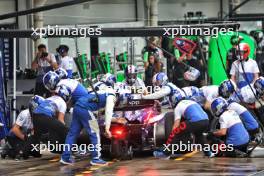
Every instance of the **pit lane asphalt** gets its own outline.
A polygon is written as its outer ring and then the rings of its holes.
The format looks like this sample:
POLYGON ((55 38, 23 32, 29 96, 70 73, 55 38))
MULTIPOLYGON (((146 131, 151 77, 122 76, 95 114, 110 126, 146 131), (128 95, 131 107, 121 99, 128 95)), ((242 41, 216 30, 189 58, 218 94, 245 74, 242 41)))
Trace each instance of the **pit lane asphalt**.
POLYGON ((49 154, 44 154, 42 158, 31 158, 27 160, 21 160, 17 161, 10 159, 0 159, 0 175, 8 175, 13 176, 17 175, 34 176, 56 176, 60 175, 75 176, 145 176, 164 176, 181 175, 185 176, 196 175, 200 176, 217 175, 256 175, 264 175, 264 148, 257 148, 253 158, 205 158, 201 152, 194 152, 182 155, 173 160, 157 159, 150 155, 138 156, 132 160, 126 161, 110 161, 109 166, 98 167, 90 166, 89 161, 89 157, 84 157, 80 159, 72 166, 64 166, 59 163, 59 155, 49 154))

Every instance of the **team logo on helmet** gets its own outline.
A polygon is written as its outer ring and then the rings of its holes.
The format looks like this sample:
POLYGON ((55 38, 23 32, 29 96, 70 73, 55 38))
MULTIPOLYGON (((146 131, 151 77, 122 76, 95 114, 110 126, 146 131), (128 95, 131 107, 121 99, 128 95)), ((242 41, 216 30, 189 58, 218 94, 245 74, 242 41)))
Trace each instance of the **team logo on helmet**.
POLYGON ((59 96, 66 102, 68 102, 71 98, 71 89, 68 87, 64 85, 60 85, 57 89, 57 91, 56 91, 58 96, 59 96))
POLYGON ((219 98, 214 99, 211 105, 211 109, 214 115, 218 117, 225 111, 228 105, 227 101, 223 98, 221 97, 217 97, 219 98))
POLYGON ((153 76, 153 81, 152 81, 154 85, 159 86, 163 86, 168 82, 168 78, 166 74, 162 72, 158 73, 153 76))
POLYGON ((112 74, 108 73, 104 75, 103 75, 100 80, 102 82, 103 82, 108 86, 112 86, 113 87, 116 82, 116 77, 112 74))
POLYGON ((54 72, 52 71, 50 71, 44 75, 43 79, 43 83, 45 87, 49 90, 55 90, 57 83, 58 85, 59 80, 60 80, 58 75, 54 72))
POLYGON ((220 84, 220 85, 218 89, 219 95, 225 98, 227 98, 231 96, 236 89, 236 87, 235 82, 234 84, 232 80, 226 80, 224 81, 220 84))
POLYGON ((67 71, 65 69, 61 68, 60 68, 56 70, 55 69, 55 73, 59 76, 60 79, 66 79, 68 75, 67 71))
POLYGON ((264 78, 263 77, 259 77, 254 83, 254 87, 256 91, 258 96, 261 97, 259 96, 263 96, 264 92, 264 78))

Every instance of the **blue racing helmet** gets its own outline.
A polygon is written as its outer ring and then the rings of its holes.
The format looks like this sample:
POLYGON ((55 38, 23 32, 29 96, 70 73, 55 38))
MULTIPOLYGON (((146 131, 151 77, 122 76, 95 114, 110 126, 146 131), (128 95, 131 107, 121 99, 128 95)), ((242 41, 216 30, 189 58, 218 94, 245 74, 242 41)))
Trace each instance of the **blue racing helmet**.
POLYGON ((67 71, 66 70, 62 68, 57 68, 59 69, 55 70, 55 72, 59 77, 61 79, 67 79, 68 75, 67 71))
POLYGON ((190 99, 200 104, 203 104, 205 100, 204 95, 202 91, 202 89, 201 91, 198 87, 192 86, 191 87, 192 97, 191 95, 190 99))
POLYGON ((58 74, 52 71, 50 71, 46 73, 43 78, 43 83, 46 89, 50 90, 48 91, 53 91, 55 90, 57 85, 60 80, 60 78, 58 74))
POLYGON ((69 87, 64 85, 60 85, 56 90, 57 95, 61 97, 65 102, 68 102, 71 98, 71 93, 72 93, 70 88, 69 87))
POLYGON ((260 97, 264 95, 264 77, 259 77, 254 83, 254 87, 256 91, 257 96, 260 97))
POLYGON ((186 93, 185 95, 184 91, 179 88, 174 90, 173 89, 173 93, 172 100, 175 105, 176 105, 182 100, 186 98, 186 93))
POLYGON ((191 91, 193 96, 195 96, 199 95, 201 91, 200 90, 198 87, 192 86, 191 87, 191 91))
POLYGON ((104 83, 108 86, 114 87, 114 85, 117 81, 115 75, 108 73, 104 75, 100 78, 99 82, 100 81, 104 83))
POLYGON ((235 92, 236 88, 236 84, 231 80, 227 80, 223 81, 219 86, 218 91, 219 96, 221 96, 225 98, 228 98, 235 92))
POLYGON ((228 106, 228 102, 223 98, 221 97, 217 97, 219 98, 216 98, 212 101, 211 106, 211 110, 214 115, 218 117, 226 110, 228 106))
POLYGON ((45 100, 43 97, 36 95, 32 97, 29 102, 28 105, 29 110, 31 114, 32 114, 35 109, 45 100))
POLYGON ((152 82, 154 86, 163 86, 167 84, 168 83, 168 79, 167 75, 163 72, 162 72, 155 74, 153 77, 152 82))

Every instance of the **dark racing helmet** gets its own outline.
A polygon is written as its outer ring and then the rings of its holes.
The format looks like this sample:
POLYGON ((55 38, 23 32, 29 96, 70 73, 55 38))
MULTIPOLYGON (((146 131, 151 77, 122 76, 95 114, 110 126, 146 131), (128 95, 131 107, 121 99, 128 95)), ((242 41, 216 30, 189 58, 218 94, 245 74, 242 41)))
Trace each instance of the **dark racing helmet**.
POLYGON ((219 86, 218 91, 219 96, 221 96, 225 98, 228 98, 235 92, 236 88, 236 84, 230 79, 228 80, 226 80, 222 82, 219 86))
POLYGON ((254 83, 254 87, 256 91, 257 96, 260 97, 264 95, 264 77, 259 77, 254 83))
POLYGON ((61 55, 65 52, 68 52, 69 51, 69 47, 66 45, 60 45, 57 49, 56 47, 56 51, 61 55))

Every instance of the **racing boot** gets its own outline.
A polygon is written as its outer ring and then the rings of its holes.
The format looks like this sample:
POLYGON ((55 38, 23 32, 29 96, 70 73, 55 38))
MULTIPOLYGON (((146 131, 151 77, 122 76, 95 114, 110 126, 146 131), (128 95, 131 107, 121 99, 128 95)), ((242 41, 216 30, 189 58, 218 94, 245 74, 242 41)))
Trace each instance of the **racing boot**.
POLYGON ((68 165, 73 165, 74 164, 74 160, 72 158, 66 159, 68 160, 61 158, 60 161, 61 164, 68 165))
POLYGON ((99 158, 93 158, 90 162, 91 165, 96 166, 102 166, 107 165, 109 164, 105 161, 99 158))

